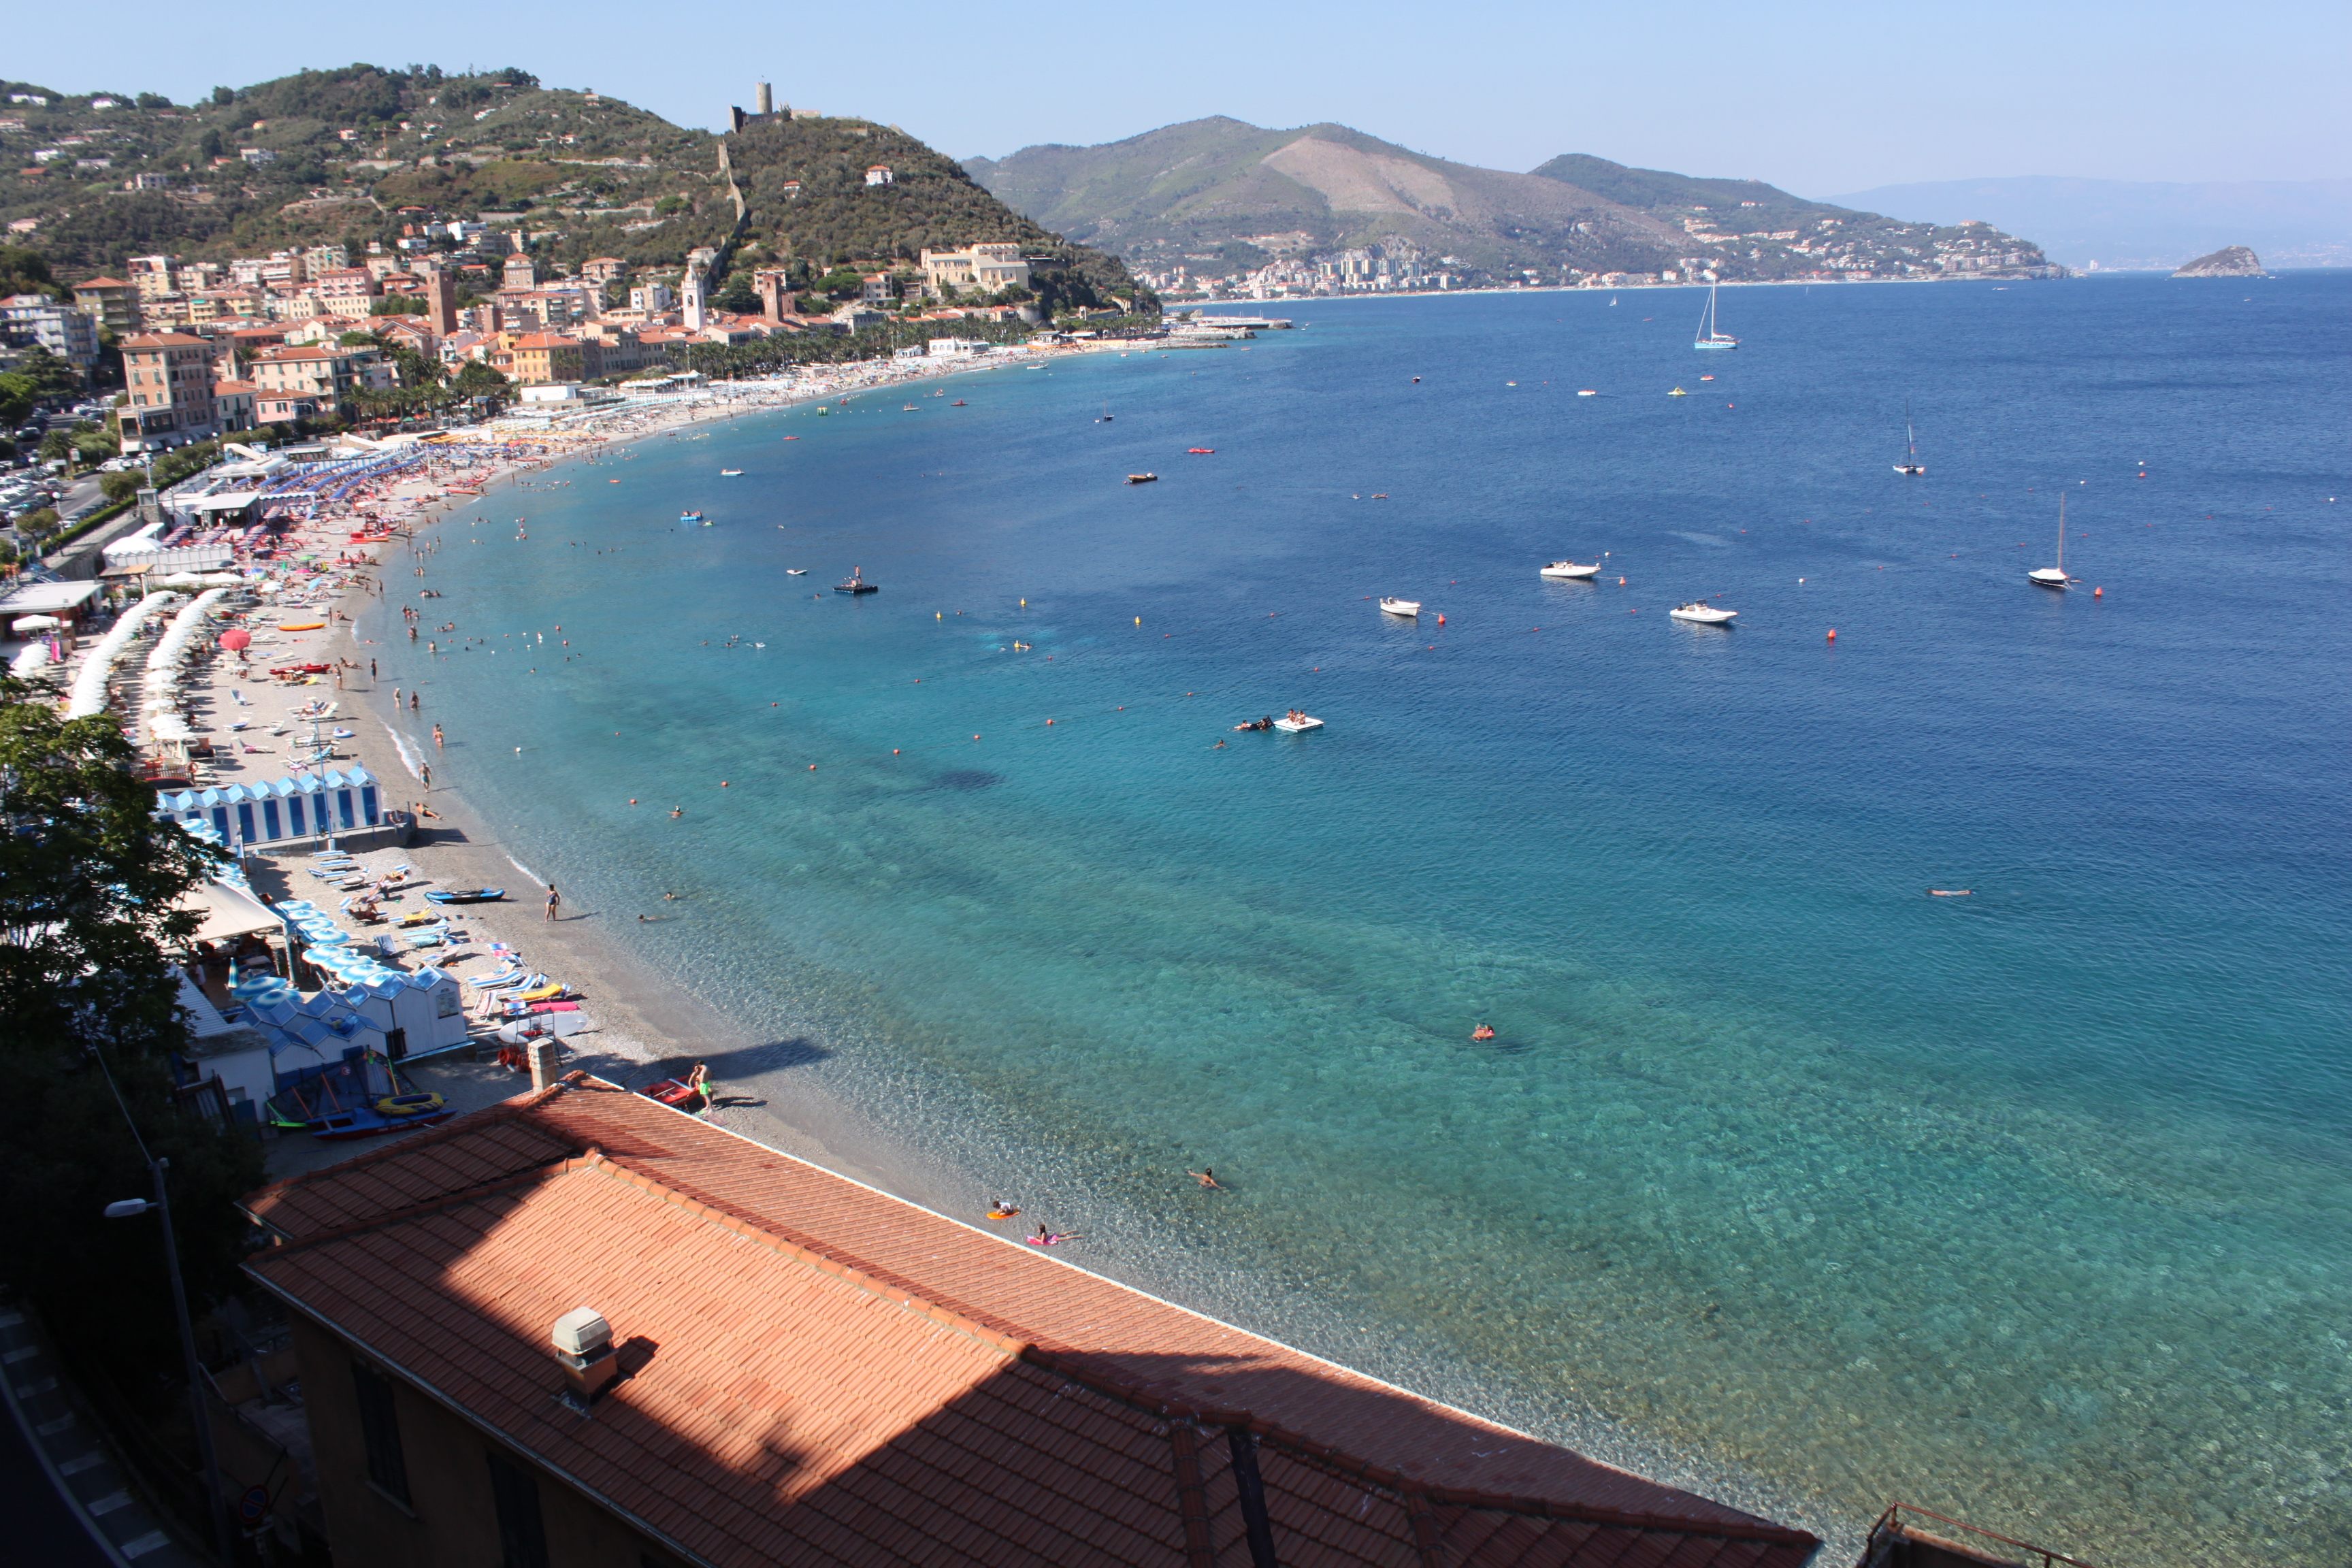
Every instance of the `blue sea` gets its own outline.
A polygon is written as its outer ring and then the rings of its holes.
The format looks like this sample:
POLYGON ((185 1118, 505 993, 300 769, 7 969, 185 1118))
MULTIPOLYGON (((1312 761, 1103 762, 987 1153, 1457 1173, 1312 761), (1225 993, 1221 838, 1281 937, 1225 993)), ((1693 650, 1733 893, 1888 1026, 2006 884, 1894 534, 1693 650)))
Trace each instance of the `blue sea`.
POLYGON ((441 657, 387 639, 386 681, 421 687, 451 741, 445 771, 521 859, 765 1046, 715 1065, 722 1081, 803 1074, 1082 1242, 1073 1259, 1569 1442, 1850 1537, 1896 1497, 2111 1564, 2336 1564, 2352 1557, 2352 273, 2261 279, 1742 289, 1722 298, 1737 353, 1694 353, 1698 294, 1651 289, 1287 304, 1302 328, 1213 351, 1106 353, 743 418, 556 469, 566 489, 499 489, 444 526, 429 569, 441 657), (1327 725, 1297 737, 1231 728, 1296 706, 1327 725), (1667 618, 1703 595, 1740 613, 1727 630, 1667 618), (2071 593, 2027 584, 2055 555, 2063 496, 2071 593), (1606 563, 1591 584, 1538 579, 1562 555, 1606 563), (1907 405, 1927 474, 1898 476, 1907 405), (856 565, 881 591, 854 601, 828 589, 856 565), (1385 594, 1423 601, 1417 622, 1379 613, 1385 594))

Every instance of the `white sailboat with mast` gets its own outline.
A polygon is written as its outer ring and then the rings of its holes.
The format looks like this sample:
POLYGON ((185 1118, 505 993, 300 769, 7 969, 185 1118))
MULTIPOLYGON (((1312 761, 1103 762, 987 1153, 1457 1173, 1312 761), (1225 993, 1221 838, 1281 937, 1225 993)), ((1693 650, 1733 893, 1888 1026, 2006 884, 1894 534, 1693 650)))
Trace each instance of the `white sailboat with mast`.
POLYGON ((1916 433, 1913 424, 1910 405, 1906 398, 1906 459, 1894 465, 1895 471, 1908 477, 1923 477, 1927 471, 1925 465, 1918 460, 1916 450, 1916 433))
POLYGON ((1737 349, 1739 345, 1739 338, 1720 331, 1717 310, 1717 285, 1711 283, 1693 347, 1699 350, 1723 350, 1737 349))
POLYGON ((2061 591, 2067 590, 2071 582, 2063 568, 2063 546, 2065 534, 2064 499, 2062 491, 2059 519, 2057 564, 2053 567, 2035 569, 2028 573, 2029 581, 2038 586, 2061 591))

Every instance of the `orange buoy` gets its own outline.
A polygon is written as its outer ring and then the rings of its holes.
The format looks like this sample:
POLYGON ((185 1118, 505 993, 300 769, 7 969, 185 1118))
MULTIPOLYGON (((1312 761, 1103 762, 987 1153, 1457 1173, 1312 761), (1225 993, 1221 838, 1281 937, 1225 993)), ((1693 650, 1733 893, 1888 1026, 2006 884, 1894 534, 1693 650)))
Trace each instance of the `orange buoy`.
POLYGON ((817 765, 813 763, 808 765, 808 771, 817 771, 817 765))
POLYGON ((1827 637, 1826 640, 1832 643, 1837 639, 1837 633, 1835 628, 1830 628, 1827 633, 1827 637))
POLYGON ((1437 624, 1442 626, 1446 624, 1444 616, 1441 613, 1437 617, 1437 624))
POLYGON ((1052 726, 1055 721, 1055 720, 1049 718, 1045 722, 1048 727, 1052 726))
POLYGON ((2095 598, 2103 597, 2104 591, 2102 586, 2095 586, 2094 596, 2095 598))
POLYGON ((723 788, 730 787, 729 781, 722 781, 719 787, 723 788))
POLYGON ((892 755, 897 755, 900 754, 900 748, 892 748, 892 755))

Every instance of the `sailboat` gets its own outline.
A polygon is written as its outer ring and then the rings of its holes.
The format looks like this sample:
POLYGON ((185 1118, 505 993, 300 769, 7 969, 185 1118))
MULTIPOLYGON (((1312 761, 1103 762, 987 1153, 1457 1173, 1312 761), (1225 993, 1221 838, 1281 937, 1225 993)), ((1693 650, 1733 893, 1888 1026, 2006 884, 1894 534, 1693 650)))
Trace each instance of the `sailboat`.
POLYGON ((2061 591, 2067 590, 2071 581, 2063 569, 2064 514, 2064 499, 2062 492, 2060 508, 2057 563, 2054 567, 2036 569, 2028 574, 2029 581, 2038 586, 2061 591))
POLYGON ((1709 292, 1693 347, 1701 350, 1726 350, 1738 348, 1739 341, 1737 337, 1723 333, 1719 330, 1717 310, 1717 285, 1710 284, 1709 292))
POLYGON ((1910 406, 1906 398, 1906 459, 1894 465, 1895 471, 1908 477, 1923 477, 1927 470, 1924 464, 1919 462, 1916 453, 1916 433, 1913 427, 1910 406))

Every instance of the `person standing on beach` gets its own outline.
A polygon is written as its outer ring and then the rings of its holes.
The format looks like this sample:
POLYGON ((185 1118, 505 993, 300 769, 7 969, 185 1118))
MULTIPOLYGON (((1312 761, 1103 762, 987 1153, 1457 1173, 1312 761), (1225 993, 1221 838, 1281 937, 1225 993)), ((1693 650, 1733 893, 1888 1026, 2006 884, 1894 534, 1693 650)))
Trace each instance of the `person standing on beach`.
POLYGON ((377 661, 372 657, 369 662, 369 667, 372 685, 377 677, 377 661))
POLYGON ((429 791, 432 786, 431 775, 429 763, 420 763, 420 770, 421 781, 425 788, 429 791))
POLYGON ((556 921, 561 901, 561 896, 554 885, 551 884, 547 889, 545 903, 545 919, 551 921, 556 921))

